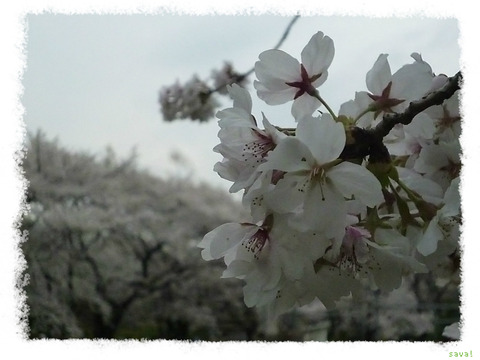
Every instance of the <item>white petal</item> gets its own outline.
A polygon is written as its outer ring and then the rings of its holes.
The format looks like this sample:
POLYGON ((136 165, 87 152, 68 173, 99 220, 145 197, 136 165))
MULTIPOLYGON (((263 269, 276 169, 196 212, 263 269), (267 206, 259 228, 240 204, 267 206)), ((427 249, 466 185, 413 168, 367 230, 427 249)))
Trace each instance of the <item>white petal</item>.
POLYGON ((442 216, 457 216, 460 212, 461 200, 459 191, 459 187, 460 177, 458 177, 453 180, 448 188, 445 193, 444 199, 445 205, 441 210, 442 216))
POLYGON ((233 100, 233 107, 237 107, 242 109, 246 111, 247 113, 251 113, 252 109, 252 100, 250 95, 248 91, 237 84, 236 85, 235 83, 230 86, 227 87, 229 93, 233 100))
POLYGON ((370 71, 367 73, 366 80, 367 87, 370 92, 376 95, 380 95, 391 80, 391 72, 387 57, 388 57, 388 54, 380 54, 377 60, 370 71))
POLYGON ((267 161, 258 167, 260 171, 273 170, 279 170, 287 172, 307 171, 310 169, 310 165, 313 160, 311 153, 305 145, 297 139, 293 137, 287 137, 278 143, 274 150, 269 153, 267 157, 267 161), (306 159, 306 161, 302 161, 302 159, 306 159))
POLYGON ((414 165, 414 169, 420 173, 430 174, 448 165, 449 164, 449 160, 447 156, 443 150, 440 145, 433 144, 422 148, 420 152, 419 156, 414 165))
POLYGON ((263 84, 257 81, 254 81, 254 86, 257 91, 257 96, 268 104, 271 105, 279 105, 293 100, 297 91, 296 88, 289 86, 285 86, 282 88, 279 87, 274 90, 267 89, 263 84))
POLYGON ((331 309, 335 308, 335 301, 339 300, 343 296, 348 296, 352 292, 357 291, 360 287, 360 283, 352 277, 340 272, 339 270, 325 265, 321 267, 311 281, 309 278, 309 284, 311 290, 325 306, 327 309, 331 309))
POLYGON ((346 204, 342 195, 335 191, 336 190, 327 184, 320 185, 316 180, 310 188, 305 198, 304 211, 301 217, 301 225, 304 227, 298 230, 317 230, 325 234, 327 238, 337 237, 344 234, 346 223, 346 204))
POLYGON ((265 131, 272 139, 275 144, 278 144, 279 142, 287 137, 287 135, 280 131, 274 126, 270 123, 263 113, 262 112, 263 120, 262 120, 264 127, 265 131))
POLYGON ((241 277, 248 273, 251 270, 252 266, 251 262, 246 261, 242 260, 233 260, 224 271, 221 277, 224 278, 237 277, 241 277))
POLYGON ((277 293, 277 289, 273 289, 269 291, 261 291, 256 287, 252 286, 247 283, 243 289, 244 297, 244 301, 247 307, 259 306, 267 304, 271 302, 275 299, 277 293))
POLYGON ((273 190, 264 194, 264 200, 268 207, 273 210, 280 213, 287 213, 295 210, 302 204, 305 197, 305 193, 298 191, 299 184, 305 183, 307 177, 291 174, 293 173, 287 173, 277 184, 273 190))
POLYGON ((310 40, 302 51, 301 55, 302 63, 305 67, 309 76, 317 75, 327 70, 332 62, 335 52, 333 40, 330 37, 326 36, 321 32, 317 32, 310 40))
POLYGON ((321 105, 320 101, 316 98, 305 93, 305 94, 294 100, 291 112, 294 117, 296 121, 306 116, 311 116, 315 110, 319 108, 321 105))
POLYGON ((427 229, 417 245, 417 249, 422 256, 427 256, 435 252, 437 248, 438 241, 443 240, 444 236, 438 224, 438 219, 435 217, 430 223, 427 228, 427 229))
MULTIPOLYGON (((255 265, 254 269, 245 279, 248 285, 263 290, 270 290, 276 287, 280 280, 282 274, 280 265, 278 257, 272 256, 275 255, 270 253, 265 255, 265 259, 255 260, 254 265, 255 265)), ((263 248, 262 252, 266 250, 263 248)))
POLYGON ((435 124, 433 119, 425 113, 423 112, 413 118, 412 122, 404 127, 405 132, 406 132, 413 136, 417 138, 432 139, 433 135, 435 131, 435 124))
POLYGON ((288 280, 293 280, 300 279, 303 273, 303 271, 307 258, 305 258, 299 253, 294 250, 279 248, 275 254, 279 257, 280 263, 281 261, 283 271, 288 280))
POLYGON ((371 270, 373 274, 375 283, 381 290, 386 291, 391 291, 397 288, 401 285, 402 281, 402 266, 394 255, 387 250, 379 249, 373 247, 369 249, 372 257, 374 257, 374 261, 378 267, 375 267, 371 270))
POLYGON ((300 66, 298 61, 290 55, 281 50, 275 49, 265 51, 259 55, 260 61, 257 61, 255 65, 255 72, 258 80, 263 83, 267 88, 271 89, 278 86, 276 82, 278 79, 284 82, 301 81, 300 66))
MULTIPOLYGON (((432 82, 433 76, 431 67, 425 61, 415 61, 414 63, 405 65, 399 69, 396 73, 392 75, 392 80, 391 97, 396 98, 412 100, 418 100, 429 91, 432 82)), ((401 105, 408 105, 408 103, 401 105)))
POLYGON ((254 120, 250 113, 246 111, 242 108, 237 108, 233 107, 235 108, 230 108, 223 110, 217 112, 216 117, 219 119, 218 124, 220 128, 225 128, 233 126, 254 128, 256 125, 254 120))
POLYGON ((305 117, 299 121, 296 132, 296 137, 306 145, 310 150, 318 165, 321 165, 331 161, 337 159, 343 150, 345 144, 346 138, 344 127, 341 123, 336 123, 329 114, 324 114, 320 119, 312 117, 305 117))
POLYGON ((377 178, 368 170, 362 166, 348 162, 343 162, 330 169, 327 173, 327 177, 331 180, 333 184, 344 196, 348 198, 354 195, 355 199, 359 200, 364 204, 370 207, 377 205, 384 201, 383 195, 381 189, 381 185, 377 178))
POLYGON ((256 227, 252 225, 244 225, 236 223, 228 223, 220 226, 205 235, 204 239, 206 244, 211 245, 202 252, 202 255, 208 256, 209 255, 214 259, 221 258, 229 250, 240 243, 253 229, 254 231, 256 227))
POLYGON ((410 169, 405 168, 401 167, 396 167, 398 173, 401 180, 406 186, 420 194, 424 200, 432 203, 439 206, 442 201, 443 203, 443 190, 441 186, 437 183, 432 180, 425 177, 410 169))
POLYGON ((317 88, 320 86, 327 80, 328 76, 328 71, 326 70, 324 70, 319 78, 312 82, 312 86, 315 88, 317 88))

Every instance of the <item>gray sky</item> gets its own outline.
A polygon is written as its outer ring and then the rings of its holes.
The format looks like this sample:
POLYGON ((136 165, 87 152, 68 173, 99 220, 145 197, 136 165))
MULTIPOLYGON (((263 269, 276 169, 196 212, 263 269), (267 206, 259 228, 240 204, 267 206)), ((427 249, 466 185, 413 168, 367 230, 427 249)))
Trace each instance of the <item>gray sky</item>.
MULTIPOLYGON (((222 158, 211 150, 218 143, 216 118, 205 124, 183 120, 168 123, 162 120, 157 100, 160 87, 171 84, 178 78, 182 83, 196 73, 203 79, 207 79, 212 69, 221 67, 225 60, 231 61, 240 73, 249 70, 258 58, 259 53, 272 47, 276 44, 290 20, 291 16, 265 15, 210 16, 166 15, 69 15, 41 14, 27 16, 26 68, 23 79, 24 91, 22 102, 26 111, 24 119, 28 130, 34 132, 40 128, 50 137, 57 137, 61 144, 73 150, 82 150, 101 155, 110 144, 120 156, 127 156, 135 146, 139 155, 139 164, 162 176, 185 175, 188 171, 176 168, 170 158, 171 151, 178 151, 187 159, 192 172, 192 179, 227 188, 231 185, 219 178, 212 169, 215 162, 222 158)), ((336 112, 342 102, 352 99, 355 91, 365 90, 365 76, 380 53, 388 53, 392 73, 402 65, 414 61, 410 57, 411 52, 420 52, 436 73, 455 74, 459 69, 460 52, 458 43, 459 33, 457 20, 420 17, 403 18, 333 17, 310 16, 299 18, 281 49, 298 58, 302 49, 315 32, 322 31, 333 39, 336 51, 327 82, 320 89, 322 95, 336 112)), ((278 107, 269 106, 258 100, 254 99, 253 113, 259 117, 262 111, 276 125, 293 126, 294 122, 290 115, 290 104, 278 107)), ((224 101, 225 106, 230 106, 230 101, 224 101)))

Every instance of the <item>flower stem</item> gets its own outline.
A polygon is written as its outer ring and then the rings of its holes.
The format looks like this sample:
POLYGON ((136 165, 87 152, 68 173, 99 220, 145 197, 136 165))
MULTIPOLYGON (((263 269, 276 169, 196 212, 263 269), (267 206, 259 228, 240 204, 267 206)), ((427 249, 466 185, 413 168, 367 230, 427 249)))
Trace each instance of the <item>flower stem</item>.
POLYGON ((355 123, 363 116, 373 110, 370 109, 370 107, 366 109, 362 112, 354 119, 354 123, 355 123))
POLYGON ((400 187, 405 191, 410 199, 411 200, 415 203, 416 203, 423 200, 421 196, 418 194, 414 192, 405 184, 399 179, 395 179, 395 180, 400 187))
POLYGON ((313 96, 319 100, 325 107, 329 113, 330 113, 334 120, 338 122, 338 118, 331 108, 328 105, 323 99, 320 95, 317 89, 312 96, 313 96))

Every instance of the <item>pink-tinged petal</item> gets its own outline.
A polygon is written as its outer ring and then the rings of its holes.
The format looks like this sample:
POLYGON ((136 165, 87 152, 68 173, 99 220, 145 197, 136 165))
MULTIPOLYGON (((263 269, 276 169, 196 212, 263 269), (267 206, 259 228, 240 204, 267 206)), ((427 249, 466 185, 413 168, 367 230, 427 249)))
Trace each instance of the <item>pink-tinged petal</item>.
POLYGON ((332 184, 347 198, 353 196, 364 204, 370 207, 373 207, 383 202, 384 200, 381 189, 381 185, 377 178, 368 170, 362 166, 348 162, 343 162, 330 169, 327 173, 327 178, 331 180, 332 184))
POLYGON ((333 40, 330 37, 326 36, 321 32, 317 32, 310 40, 302 51, 301 55, 302 63, 307 71, 308 75, 311 77, 322 73, 328 69, 332 62, 335 52, 333 40))
POLYGON ((283 51, 277 49, 273 49, 262 52, 259 56, 260 61, 255 62, 255 71, 258 81, 268 83, 275 79, 280 79, 286 82, 298 81, 301 80, 300 65, 298 61, 290 55, 283 51))
POLYGON ((269 153, 267 157, 267 162, 259 166, 259 170, 263 171, 272 170, 278 170, 288 172, 308 171, 310 169, 313 158, 308 148, 304 144, 294 137, 287 137, 278 143, 274 150, 269 153), (305 161, 301 159, 307 159, 305 161))
POLYGON ((366 81, 367 87, 370 92, 375 95, 380 95, 391 80, 392 77, 390 67, 388 61, 388 54, 380 54, 378 58, 370 71, 366 74, 366 81))
POLYGON ((250 95, 248 91, 237 84, 232 84, 234 85, 228 86, 228 90, 230 95, 233 100, 233 108, 240 108, 246 111, 249 115, 252 111, 252 100, 250 95))
POLYGON ((316 98, 309 95, 306 93, 294 100, 291 112, 296 121, 302 118, 307 116, 311 116, 315 110, 321 106, 321 102, 316 98))
POLYGON ((336 123, 329 114, 323 114, 321 118, 307 117, 301 119, 298 124, 296 132, 296 137, 309 148, 318 165, 321 165, 334 160, 337 159, 343 150, 345 144, 346 138, 344 127, 341 123, 336 123))

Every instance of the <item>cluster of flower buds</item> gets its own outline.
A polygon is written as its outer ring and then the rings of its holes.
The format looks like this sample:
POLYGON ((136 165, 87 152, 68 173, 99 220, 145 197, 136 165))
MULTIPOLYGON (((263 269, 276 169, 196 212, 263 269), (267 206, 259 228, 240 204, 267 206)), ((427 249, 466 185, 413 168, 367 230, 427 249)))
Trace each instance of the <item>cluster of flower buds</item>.
POLYGON ((213 86, 209 86, 207 82, 200 79, 195 75, 188 81, 182 85, 177 80, 173 85, 164 87, 160 90, 159 101, 164 121, 171 121, 179 119, 183 119, 198 120, 202 122, 207 121, 213 117, 219 103, 213 95, 217 92, 224 95, 227 94, 227 86, 236 83, 241 85, 246 82, 246 76, 237 74, 230 63, 225 63, 222 69, 212 71, 212 78, 213 86))
POLYGON ((249 222, 224 224, 208 233, 199 244, 204 260, 224 259, 226 266, 223 276, 245 280, 244 299, 247 306, 264 306, 275 315, 318 299, 329 309, 343 296, 357 296, 365 283, 384 292, 399 288, 405 275, 429 272, 444 258, 458 250, 461 220, 459 187, 460 159, 460 123, 458 87, 446 94, 445 87, 452 88, 450 78, 435 75, 418 53, 412 54, 413 61, 392 74, 386 54, 381 54, 365 78, 368 91, 359 91, 335 113, 320 95, 318 88, 326 81, 329 67, 334 57, 333 40, 318 31, 301 52, 301 61, 278 49, 262 52, 255 66, 257 96, 271 106, 293 101, 291 112, 293 128, 285 129, 272 125, 263 114, 261 126, 252 113, 252 101, 249 91, 236 84, 227 87, 234 106, 217 112, 220 144, 213 149, 224 157, 213 169, 222 177, 232 183, 230 192, 243 191, 243 203, 252 216, 249 222))

